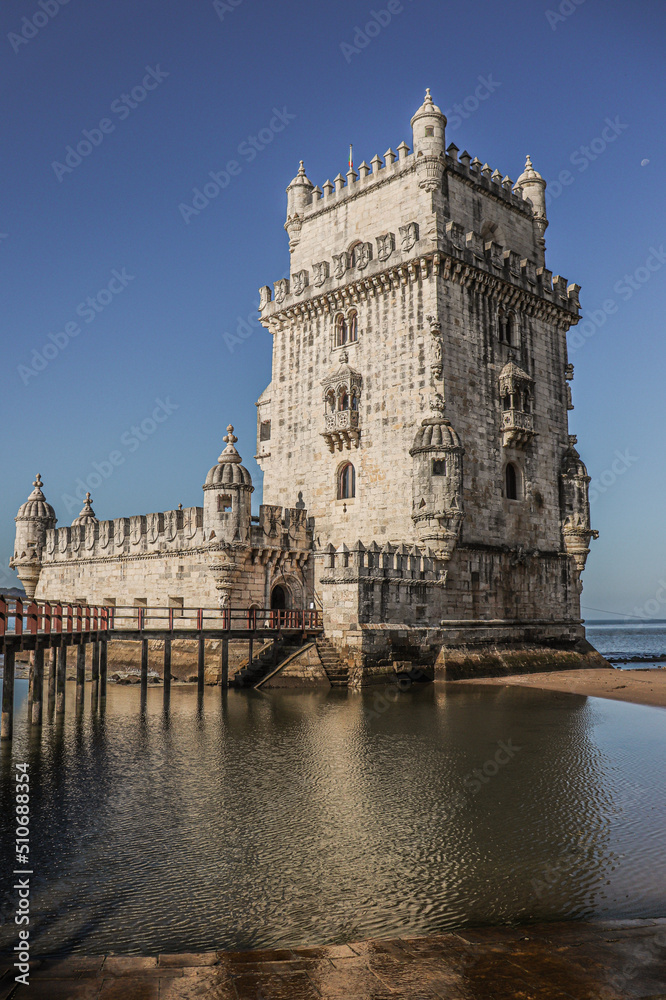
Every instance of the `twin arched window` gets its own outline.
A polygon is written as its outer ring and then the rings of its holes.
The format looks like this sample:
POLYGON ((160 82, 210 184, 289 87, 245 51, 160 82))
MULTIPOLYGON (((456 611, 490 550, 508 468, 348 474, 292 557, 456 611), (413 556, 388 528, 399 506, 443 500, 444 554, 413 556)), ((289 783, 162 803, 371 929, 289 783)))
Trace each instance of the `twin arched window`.
POLYGON ((355 471, 354 467, 351 463, 347 463, 339 470, 338 477, 338 499, 349 499, 355 497, 355 471))
POLYGON ((351 396, 343 385, 338 391, 337 402, 335 393, 332 389, 327 393, 326 400, 326 411, 331 414, 337 411, 348 411, 346 410, 358 411, 359 407, 359 400, 353 388, 351 396))
POLYGON ((342 313, 338 313, 335 318, 335 347, 343 346, 348 343, 356 342, 358 338, 358 317, 356 309, 350 309, 346 316, 342 313))

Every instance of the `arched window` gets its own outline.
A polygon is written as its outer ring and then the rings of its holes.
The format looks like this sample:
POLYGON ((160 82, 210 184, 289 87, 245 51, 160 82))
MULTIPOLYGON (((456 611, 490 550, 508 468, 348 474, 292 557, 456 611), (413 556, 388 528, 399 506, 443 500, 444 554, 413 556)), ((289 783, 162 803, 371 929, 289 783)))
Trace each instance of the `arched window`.
POLYGON ((505 343, 510 346, 514 343, 514 318, 511 314, 507 314, 501 309, 498 316, 498 339, 500 343, 505 343))
POLYGON ((351 400, 351 409, 354 411, 358 411, 359 401, 357 396, 356 395, 352 395, 351 400))
POLYGON ((502 404, 503 410, 507 411, 507 410, 511 409, 511 399, 510 394, 506 393, 503 397, 502 404))
POLYGON ((510 313, 506 318, 506 343, 511 346, 514 342, 514 318, 510 313))
POLYGON ((340 397, 340 404, 339 409, 342 411, 349 409, 349 398, 347 392, 343 391, 340 397))
POLYGON ((519 476, 516 466, 512 463, 508 463, 505 472, 505 483, 506 499, 518 500, 519 476))
POLYGON ((349 499, 355 497, 355 471, 352 463, 347 463, 340 469, 338 480, 338 499, 349 499))
POLYGON ((347 327, 345 321, 344 315, 341 313, 335 317, 335 342, 336 346, 343 346, 347 341, 347 327))
POLYGON ((327 412, 334 413, 336 409, 336 403, 334 391, 332 390, 328 392, 326 399, 327 407, 327 412))
POLYGON ((354 309, 349 311, 347 318, 347 338, 349 342, 356 342, 358 338, 358 319, 356 310, 354 309))

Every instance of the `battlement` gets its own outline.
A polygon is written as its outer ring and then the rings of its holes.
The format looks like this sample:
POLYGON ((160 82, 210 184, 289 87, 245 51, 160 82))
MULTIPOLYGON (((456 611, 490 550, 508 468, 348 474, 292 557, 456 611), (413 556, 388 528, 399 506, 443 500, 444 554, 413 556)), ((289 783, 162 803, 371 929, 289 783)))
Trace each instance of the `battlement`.
MULTIPOLYGON (((203 525, 203 508, 192 507, 169 511, 103 521, 91 520, 87 523, 48 530, 42 555, 42 564, 64 561, 140 555, 195 549, 209 544, 203 525)), ((271 505, 261 505, 259 516, 251 518, 251 546, 255 549, 282 547, 291 550, 310 550, 312 533, 307 518, 307 511, 299 508, 286 509, 271 505)))
POLYGON ((47 530, 45 547, 41 557, 43 563, 82 559, 92 559, 144 554, 195 548, 203 544, 203 507, 188 508, 101 521, 92 520, 85 524, 68 526, 47 530))
POLYGON ((350 548, 344 543, 337 548, 330 542, 323 550, 324 565, 321 578, 322 584, 382 581, 409 582, 419 583, 428 582, 444 585, 446 574, 431 548, 386 543, 380 547, 375 541, 366 546, 359 540, 350 548))
MULTIPOLYGON (((408 220, 394 232, 363 232, 351 249, 332 255, 332 259, 312 263, 311 269, 303 269, 274 283, 274 287, 264 286, 260 289, 260 320, 268 327, 269 321, 280 314, 287 314, 301 303, 318 303, 322 296, 332 295, 331 305, 335 307, 340 289, 353 297, 356 288, 360 297, 384 287, 385 277, 402 269, 402 281, 418 276, 426 260, 432 260, 436 252, 455 262, 460 262, 556 305, 578 318, 580 285, 567 285, 567 280, 514 250, 491 240, 485 240, 480 234, 436 213, 430 213, 419 218, 408 220)), ((497 186, 496 182, 481 175, 479 183, 497 186)))
MULTIPOLYGON (((332 208, 341 203, 415 170, 417 159, 404 140, 397 148, 397 153, 390 148, 385 152, 383 160, 377 153, 368 164, 365 160, 359 165, 358 171, 352 168, 343 176, 340 172, 332 182, 328 178, 321 188, 317 185, 312 189, 310 202, 303 207, 303 221, 332 208)), ((477 157, 472 158, 466 150, 459 154, 458 147, 451 142, 443 159, 445 170, 476 186, 526 215, 532 214, 531 206, 514 187, 511 178, 492 168, 477 157)))

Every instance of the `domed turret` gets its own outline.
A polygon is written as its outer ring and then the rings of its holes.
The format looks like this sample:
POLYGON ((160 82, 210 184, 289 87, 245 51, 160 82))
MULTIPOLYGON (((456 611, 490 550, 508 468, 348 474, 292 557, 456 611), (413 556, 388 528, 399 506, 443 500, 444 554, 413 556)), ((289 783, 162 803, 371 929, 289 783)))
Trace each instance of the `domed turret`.
POLYGON ((34 488, 27 500, 20 507, 15 520, 16 524, 15 549, 14 554, 9 564, 11 568, 15 568, 29 598, 33 598, 41 570, 41 555, 45 542, 47 530, 54 528, 57 522, 54 509, 46 500, 42 491, 43 482, 39 473, 33 484, 34 488))
POLYGON ((249 539, 251 512, 251 495, 254 490, 250 473, 242 464, 242 459, 234 445, 238 439, 233 433, 233 426, 229 425, 224 440, 227 445, 219 457, 217 464, 210 469, 203 487, 204 493, 204 535, 207 541, 245 542, 249 539))
POLYGON ((72 526, 81 525, 86 525, 90 523, 99 523, 91 504, 91 494, 87 492, 85 502, 80 514, 72 521, 72 526))
POLYGON ((545 231, 548 225, 545 194, 546 182, 540 174, 533 167, 531 157, 527 154, 525 168, 514 186, 514 192, 518 193, 523 199, 530 202, 533 211, 535 228, 535 234, 543 259, 540 263, 545 264, 545 231))
POLYGON ((577 440, 576 435, 570 435, 568 447, 563 457, 561 469, 561 497, 562 530, 565 549, 574 559, 578 575, 584 570, 588 554, 590 539, 598 537, 598 531, 591 529, 588 490, 590 479, 586 468, 575 447, 577 440))
POLYGON ((463 460, 464 451, 459 436, 444 414, 444 400, 438 393, 430 404, 434 415, 424 419, 416 434, 410 453, 413 460, 413 499, 412 518, 421 541, 433 548, 440 559, 449 561, 458 539, 464 515, 462 494, 463 484, 463 460))
POLYGON ((298 172, 287 188, 287 219, 284 227, 290 238, 289 246, 291 253, 299 242, 304 209, 312 203, 312 194, 314 186, 306 175, 303 162, 301 159, 298 172))
POLYGON ((432 101, 429 88, 427 89, 424 102, 411 119, 411 125, 413 133, 413 152, 417 162, 417 174, 420 187, 430 191, 438 189, 441 185, 444 170, 446 117, 432 101))

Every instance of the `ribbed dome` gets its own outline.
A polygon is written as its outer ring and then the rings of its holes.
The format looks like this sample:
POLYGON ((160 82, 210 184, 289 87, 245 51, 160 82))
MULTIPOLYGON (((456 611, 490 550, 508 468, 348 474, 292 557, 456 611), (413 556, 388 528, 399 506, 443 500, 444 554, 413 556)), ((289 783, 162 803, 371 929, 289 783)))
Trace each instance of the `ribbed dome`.
POLYGON ((562 462, 562 474, 570 478, 587 477, 587 469, 575 447, 578 438, 574 435, 569 435, 569 445, 562 462))
POLYGON ((91 523, 99 523, 91 504, 91 495, 88 491, 86 494, 86 499, 83 507, 79 515, 72 521, 72 526, 91 523))
POLYGON ((305 173, 304 164, 302 160, 300 162, 298 173, 290 183, 287 189, 288 191, 295 186, 301 186, 307 188, 309 192, 314 186, 305 173))
POLYGON ((527 154, 525 167, 523 172, 516 182, 514 189, 521 188, 524 183, 529 182, 541 182, 545 184, 542 177, 534 168, 531 160, 531 156, 527 154))
POLYGON ((229 424, 227 428, 228 434, 222 439, 228 444, 218 459, 218 464, 209 470, 203 487, 238 485, 252 486, 252 479, 248 470, 241 465, 242 459, 234 445, 238 439, 233 433, 234 428, 229 424))
POLYGON ((204 486, 221 485, 243 485, 252 486, 252 481, 251 476, 247 469, 240 464, 218 464, 209 470, 204 486))
POLYGON ((34 488, 32 492, 25 503, 21 505, 17 514, 16 520, 22 519, 40 519, 50 521, 54 524, 56 523, 56 517, 54 509, 46 500, 41 488, 43 484, 39 473, 36 478, 33 484, 34 488))
POLYGON ((424 102, 421 107, 417 110, 412 118, 410 123, 413 129, 414 122, 425 115, 431 116, 434 115, 444 116, 440 108, 433 103, 429 87, 426 91, 424 102))
POLYGON ((420 451, 433 449, 450 450, 462 449, 461 441, 457 433, 448 420, 442 416, 435 416, 424 419, 416 434, 410 454, 414 454, 420 451))

